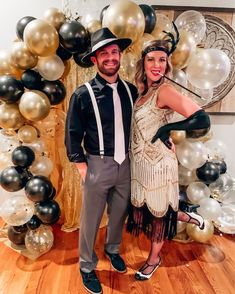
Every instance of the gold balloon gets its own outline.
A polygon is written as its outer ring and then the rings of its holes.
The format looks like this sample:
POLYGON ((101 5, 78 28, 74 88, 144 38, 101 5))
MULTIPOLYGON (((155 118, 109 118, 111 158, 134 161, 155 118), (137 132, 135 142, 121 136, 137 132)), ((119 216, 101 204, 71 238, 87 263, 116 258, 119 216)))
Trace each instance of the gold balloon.
POLYGON ((22 75, 23 71, 20 70, 13 66, 11 62, 11 58, 10 53, 9 53, 5 51, 1 50, 0 53, 0 75, 10 75, 18 79, 20 79, 22 75))
POLYGON ((189 32, 182 30, 178 32, 180 33, 180 39, 176 49, 173 53, 171 58, 172 64, 175 69, 181 69, 185 68, 188 64, 191 56, 196 50, 196 43, 194 38, 192 34, 189 32))
POLYGON ((197 225, 193 224, 187 224, 186 231, 189 237, 193 240, 197 242, 205 243, 206 242, 213 236, 214 232, 214 226, 211 221, 205 220, 205 226, 203 230, 200 229, 197 225))
POLYGON ((88 22, 86 29, 88 30, 90 34, 94 33, 95 32, 102 27, 102 25, 100 21, 98 20, 90 20, 92 21, 88 22))
POLYGON ((56 52, 57 49, 59 45, 59 37, 57 32, 55 28, 47 22, 43 20, 37 19, 36 19, 27 24, 25 28, 24 33, 24 40, 26 45, 33 54, 40 56, 47 56, 51 55, 56 52))
POLYGON ((155 39, 160 40, 165 38, 166 36, 166 34, 162 31, 171 32, 172 28, 172 24, 169 18, 163 14, 158 14, 157 12, 156 17, 156 23, 154 28, 151 34, 154 38, 155 39))
POLYGON ((138 5, 131 1, 127 0, 123 0, 121 1, 117 1, 110 5, 106 11, 103 19, 102 26, 107 27, 117 36, 121 38, 130 38, 134 42, 143 35, 145 27, 145 18, 143 13, 141 9, 138 5))
POLYGON ((36 66, 38 59, 39 58, 32 53, 31 53, 27 47, 24 42, 15 42, 12 47, 11 54, 11 58, 12 64, 13 64, 17 67, 24 70, 32 68, 36 66))
POLYGON ((123 78, 129 80, 127 81, 133 82, 136 70, 136 64, 138 60, 139 59, 137 54, 134 54, 136 53, 132 51, 128 51, 124 53, 121 60, 120 74, 123 78))
POLYGON ((37 138, 37 131, 33 126, 29 125, 24 125, 26 126, 23 126, 19 129, 17 135, 18 133, 18 136, 19 140, 25 143, 30 143, 36 140, 37 138))
POLYGON ((47 96, 42 92, 34 90, 34 91, 25 92, 21 97, 19 105, 19 108, 22 115, 27 119, 33 121, 37 121, 41 120, 47 116, 49 114, 50 110, 50 102, 47 96))
POLYGON ((132 44, 131 49, 132 50, 137 54, 140 59, 141 52, 146 45, 148 43, 153 40, 154 40, 154 38, 151 34, 145 33, 144 33, 142 37, 140 37, 137 41, 132 44))
POLYGON ((184 131, 171 131, 170 136, 173 141, 174 144, 178 144, 182 142, 186 137, 186 132, 184 131))
POLYGON ((43 15, 43 19, 47 21, 47 22, 58 30, 60 29, 61 25, 65 22, 66 18, 64 14, 61 10, 57 9, 58 8, 51 7, 45 11, 43 15))
POLYGON ((20 128, 23 125, 25 121, 23 117, 20 112, 17 104, 8 104, 2 103, 0 106, 0 127, 4 129, 11 129, 15 130, 20 128))

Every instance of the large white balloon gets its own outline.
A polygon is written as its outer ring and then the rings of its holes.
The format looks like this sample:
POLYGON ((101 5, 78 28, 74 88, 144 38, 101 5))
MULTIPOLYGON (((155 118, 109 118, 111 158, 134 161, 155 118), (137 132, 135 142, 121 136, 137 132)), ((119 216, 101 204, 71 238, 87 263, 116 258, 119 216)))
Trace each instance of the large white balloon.
POLYGON ((186 74, 189 81, 192 85, 198 88, 203 89, 210 89, 218 86, 224 82, 227 78, 230 72, 231 66, 230 59, 222 50, 211 48, 207 49, 200 49, 191 57, 188 65, 186 69, 186 74))
POLYGON ((19 226, 24 224, 30 220, 34 213, 34 203, 28 199, 25 195, 15 195, 5 200, 3 203, 0 208, 0 214, 4 221, 8 224, 14 226, 19 226))
POLYGON ((178 30, 183 29, 191 33, 192 33, 197 44, 200 43, 204 36, 206 31, 206 23, 205 19, 201 13, 197 11, 191 10, 187 10, 182 13, 176 18, 175 23, 178 29, 178 30))
POLYGON ((220 216, 222 212, 220 204, 214 199, 210 198, 205 198, 207 199, 202 199, 199 203, 200 207, 197 210, 200 215, 206 219, 209 220, 215 221, 220 216))
POLYGON ((201 182, 194 182, 190 183, 186 190, 187 196, 191 203, 196 204, 197 204, 203 199, 209 198, 210 196, 210 190, 207 186, 207 185, 201 182))
POLYGON ((188 169, 192 170, 200 167, 206 162, 207 158, 207 151, 203 143, 199 142, 190 142, 186 140, 185 140, 176 146, 176 152, 178 159, 181 164, 182 165, 188 169))
POLYGON ((216 139, 212 139, 205 142, 205 146, 207 149, 208 159, 214 161, 220 161, 225 159, 228 151, 226 145, 221 141, 216 139))

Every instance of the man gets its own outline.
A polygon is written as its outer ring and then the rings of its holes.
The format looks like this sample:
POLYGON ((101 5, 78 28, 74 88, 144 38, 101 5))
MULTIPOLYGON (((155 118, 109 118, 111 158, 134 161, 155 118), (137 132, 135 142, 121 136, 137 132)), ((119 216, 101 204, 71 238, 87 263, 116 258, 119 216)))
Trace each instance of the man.
POLYGON ((103 28, 92 34, 91 39, 92 51, 83 57, 83 62, 87 63, 92 61, 96 67, 97 73, 94 79, 78 88, 71 97, 66 123, 66 137, 65 141, 69 160, 75 163, 84 181, 84 193, 81 211, 80 231, 79 235, 80 267, 84 287, 91 293, 102 293, 102 288, 94 270, 97 264, 98 260, 94 250, 94 245, 98 229, 107 203, 109 219, 107 229, 104 252, 109 259, 114 270, 122 273, 126 272, 126 266, 119 253, 119 246, 121 242, 122 230, 126 216, 130 193, 130 174, 128 153, 132 106, 137 96, 137 90, 133 85, 120 79, 118 75, 120 64, 121 52, 130 45, 131 40, 126 38, 118 38, 107 28, 103 28), (84 150, 82 146, 83 141, 84 150))

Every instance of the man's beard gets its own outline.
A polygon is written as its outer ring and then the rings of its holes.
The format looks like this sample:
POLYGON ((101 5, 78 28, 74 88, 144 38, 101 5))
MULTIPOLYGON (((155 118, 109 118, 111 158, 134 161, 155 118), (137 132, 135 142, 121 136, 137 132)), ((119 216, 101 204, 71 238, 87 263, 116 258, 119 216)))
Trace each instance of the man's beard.
POLYGON ((103 66, 104 61, 102 64, 98 63, 97 62, 97 67, 99 71, 103 74, 107 76, 114 76, 118 71, 120 67, 120 62, 117 61, 116 66, 114 68, 110 69, 105 68, 104 64, 103 66))

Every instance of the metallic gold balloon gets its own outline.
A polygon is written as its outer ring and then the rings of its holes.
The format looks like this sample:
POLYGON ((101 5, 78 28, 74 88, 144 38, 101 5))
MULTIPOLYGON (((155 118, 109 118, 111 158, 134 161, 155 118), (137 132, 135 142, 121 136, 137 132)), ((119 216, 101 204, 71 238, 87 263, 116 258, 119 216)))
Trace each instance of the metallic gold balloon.
POLYGON ((174 144, 178 144, 182 142, 186 137, 186 132, 184 131, 171 131, 170 136, 173 141, 174 144))
POLYGON ((2 103, 0 106, 0 127, 4 129, 14 129, 14 130, 18 129, 23 125, 25 121, 23 116, 22 116, 20 112, 17 104, 8 104, 2 103))
POLYGON ((36 66, 38 59, 39 58, 32 53, 31 53, 27 47, 24 42, 14 42, 11 51, 11 60, 12 64, 21 69, 23 69, 23 70, 32 68, 36 66))
POLYGON ((163 31, 165 30, 167 32, 171 32, 172 28, 172 24, 169 18, 163 14, 158 14, 157 12, 156 17, 156 24, 152 32, 151 33, 154 37, 154 39, 163 39, 166 35, 163 31))
POLYGON ((102 27, 102 25, 100 21, 98 20, 90 20, 92 21, 88 22, 86 29, 88 30, 91 35, 93 33, 102 27))
POLYGON ((187 224, 186 231, 190 238, 195 241, 198 242, 204 243, 206 242, 213 236, 214 232, 214 227, 211 221, 205 220, 205 227, 202 231, 197 225, 193 224, 187 224))
POLYGON ((19 129, 17 135, 18 133, 18 136, 19 140, 25 143, 30 143, 36 140, 37 138, 37 131, 33 126, 29 125, 24 125, 26 126, 23 126, 19 129))
POLYGON ((123 77, 127 79, 128 81, 133 82, 135 74, 136 64, 138 60, 139 59, 137 54, 133 51, 128 51, 123 54, 121 62, 120 73, 122 76, 123 77))
POLYGON ((57 49, 59 45, 59 36, 55 28, 52 26, 47 22, 43 20, 37 19, 36 19, 27 24, 25 28, 24 33, 24 39, 25 43, 31 52, 36 55, 41 56, 47 56, 51 55, 56 52, 57 49))
POLYGON ((192 34, 189 32, 182 30, 178 32, 180 33, 180 39, 176 49, 173 53, 171 59, 173 67, 177 69, 181 69, 185 68, 188 64, 191 56, 196 50, 196 43, 194 38, 192 34))
POLYGON ((138 5, 131 1, 127 0, 123 0, 121 1, 117 1, 111 4, 106 11, 103 19, 102 26, 107 27, 117 36, 121 38, 130 38, 134 42, 143 35, 145 27, 145 18, 143 13, 141 9, 138 5))
POLYGON ((64 69, 64 64, 60 57, 54 54, 49 56, 39 58, 37 66, 37 68, 41 76, 45 79, 49 81, 54 81, 59 79, 63 75, 64 69))
POLYGON ((41 120, 47 116, 49 114, 50 110, 50 103, 48 97, 43 93, 39 91, 34 90, 34 91, 25 92, 22 96, 20 100, 19 107, 21 114, 27 119, 32 121, 36 121, 41 120))
POLYGON ((131 49, 132 50, 140 57, 141 53, 141 52, 147 43, 153 40, 154 40, 154 38, 151 34, 145 33, 144 33, 142 37, 140 37, 137 41, 132 44, 131 49))
POLYGON ((65 21, 66 19, 64 13, 58 9, 54 7, 51 7, 45 11, 43 15, 43 19, 47 21, 47 22, 58 30, 65 21))
POLYGON ((0 52, 0 75, 10 75, 18 79, 20 79, 22 75, 23 71, 20 70, 13 66, 11 62, 11 58, 10 53, 2 50, 0 52))

